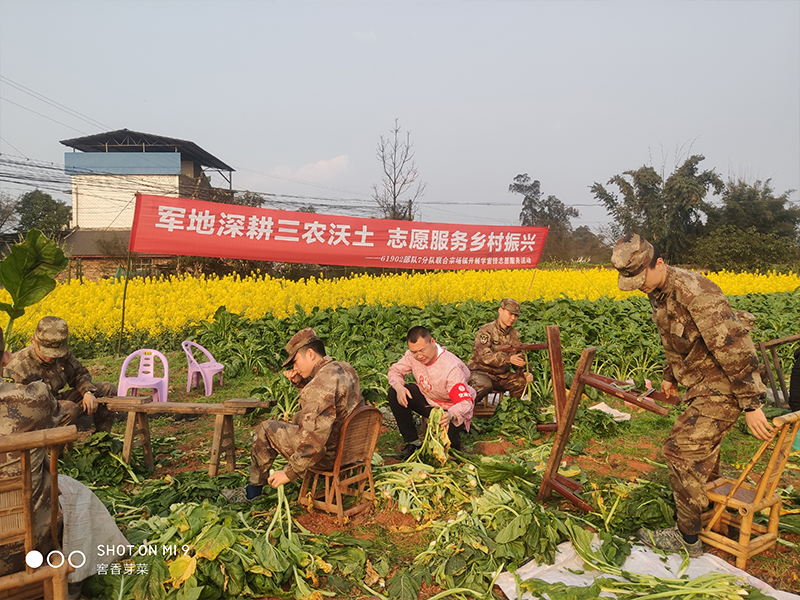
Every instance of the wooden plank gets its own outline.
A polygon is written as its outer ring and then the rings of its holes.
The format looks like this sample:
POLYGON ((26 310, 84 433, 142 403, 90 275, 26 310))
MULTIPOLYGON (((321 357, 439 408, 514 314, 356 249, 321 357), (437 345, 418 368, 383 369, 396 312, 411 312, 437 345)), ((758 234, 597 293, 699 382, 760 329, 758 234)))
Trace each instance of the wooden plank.
POLYGON ((11 452, 18 451, 24 448, 31 449, 64 444, 70 442, 77 440, 78 436, 76 426, 70 424, 70 426, 19 433, 3 436, 0 439, 0 452, 11 452))
POLYGON ((244 415, 250 407, 244 406, 218 404, 188 403, 157 402, 138 405, 130 404, 114 404, 108 405, 109 409, 116 412, 132 412, 152 414, 157 413, 204 415, 218 415, 222 414, 235 415, 244 415))
POLYGON ((668 396, 659 390, 653 389, 649 389, 644 391, 631 389, 627 390, 621 388, 620 386, 629 386, 630 384, 613 378, 595 373, 588 373, 584 376, 594 379, 616 387, 627 394, 626 399, 631 396, 641 399, 645 398, 673 405, 678 405, 682 402, 678 395, 668 396))
MULTIPOLYGON (((50 452, 51 497, 51 507, 55 507, 59 506, 58 463, 60 449, 52 448, 50 452)), ((50 527, 51 539, 54 550, 60 550, 61 546, 59 541, 58 528, 58 516, 59 510, 51 510, 50 527)))
POLYGON ((55 569, 45 565, 35 570, 32 574, 23 571, 0 577, 0 591, 10 590, 38 582, 42 582, 53 577, 55 569))
POLYGON ((23 487, 22 478, 21 474, 16 476, 0 479, 0 493, 8 492, 12 491, 21 490, 23 487))
POLYGON ((256 408, 267 407, 272 403, 268 402, 263 402, 257 399, 251 398, 238 398, 236 399, 230 399, 223 402, 224 406, 230 406, 252 408, 256 408))
POLYGON ((667 416, 669 413, 669 409, 658 405, 648 398, 643 398, 620 389, 606 382, 599 378, 593 373, 588 373, 580 376, 581 382, 586 385, 589 385, 607 394, 645 409, 661 416, 667 416))
POLYGON ((117 404, 144 404, 152 402, 152 396, 125 396, 121 397, 118 396, 114 397, 97 398, 98 403, 104 403, 108 405, 117 404))

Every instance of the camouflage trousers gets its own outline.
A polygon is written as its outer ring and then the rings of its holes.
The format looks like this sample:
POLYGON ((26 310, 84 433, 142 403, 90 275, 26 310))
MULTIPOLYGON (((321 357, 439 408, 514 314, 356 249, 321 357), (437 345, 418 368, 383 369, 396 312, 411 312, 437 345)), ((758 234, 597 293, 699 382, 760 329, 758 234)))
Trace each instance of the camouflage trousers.
MULTIPOLYGON (((71 389, 57 396, 63 417, 58 426, 66 426, 74 423, 85 414, 82 404, 82 394, 76 389, 71 389)), ((115 414, 107 408, 105 404, 99 403, 93 417, 96 432, 110 432, 115 420, 115 414)), ((104 398, 117 396, 117 388, 114 384, 107 382, 93 382, 97 389, 94 393, 96 398, 104 398)))
MULTIPOLYGON (((268 420, 259 424, 256 428, 251 452, 250 483, 256 486, 262 486, 266 484, 269 477, 269 471, 275 459, 279 454, 287 458, 296 452, 300 438, 300 426, 290 423, 274 420, 268 420)), ((313 467, 328 468, 333 468, 334 460, 325 456, 313 467)))
POLYGON ((468 383, 469 386, 476 390, 475 405, 479 404, 484 398, 494 391, 503 392, 508 391, 512 397, 519 398, 523 395, 526 384, 525 376, 524 372, 510 372, 499 375, 491 374, 479 371, 472 371, 468 383))
POLYGON ((702 528, 701 514, 709 504, 705 484, 719 475, 720 448, 723 437, 734 425, 741 411, 734 396, 696 397, 678 418, 663 447, 663 454, 668 465, 670 482, 672 487, 677 510, 677 525, 683 533, 690 535, 699 533, 702 528))

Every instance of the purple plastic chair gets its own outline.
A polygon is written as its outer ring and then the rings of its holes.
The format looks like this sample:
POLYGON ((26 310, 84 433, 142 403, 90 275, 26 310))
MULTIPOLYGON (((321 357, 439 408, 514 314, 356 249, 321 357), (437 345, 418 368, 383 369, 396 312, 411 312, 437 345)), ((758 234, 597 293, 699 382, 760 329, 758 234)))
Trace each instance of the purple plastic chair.
POLYGON ((187 340, 182 343, 182 347, 187 355, 188 367, 187 392, 198 385, 201 377, 203 381, 205 390, 205 395, 208 396, 212 395, 213 378, 215 374, 219 374, 219 382, 222 387, 222 373, 224 369, 224 365, 215 361, 211 353, 202 346, 192 341, 187 340), (207 362, 198 363, 193 354, 194 347, 203 353, 208 360, 207 362))
POLYGON ((140 349, 130 354, 125 360, 123 364, 118 386, 118 395, 127 396, 129 390, 135 390, 132 395, 136 395, 136 389, 153 389, 153 402, 166 402, 168 391, 168 363, 166 357, 158 351, 151 349, 140 349), (130 363, 137 357, 140 359, 137 377, 127 377, 126 372, 130 363), (156 359, 161 361, 163 368, 163 377, 156 377, 156 359))

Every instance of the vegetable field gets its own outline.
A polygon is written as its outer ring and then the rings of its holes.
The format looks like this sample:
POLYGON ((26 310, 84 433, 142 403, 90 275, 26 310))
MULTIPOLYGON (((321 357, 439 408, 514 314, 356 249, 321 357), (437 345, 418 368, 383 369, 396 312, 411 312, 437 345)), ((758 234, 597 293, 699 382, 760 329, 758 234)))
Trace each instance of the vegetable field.
MULTIPOLYGON (((250 505, 225 505, 218 490, 245 483, 250 455, 240 451, 236 473, 215 478, 206 476, 211 423, 155 419, 152 425, 157 466, 154 473, 144 472, 140 456, 130 468, 119 462, 121 423, 115 426, 115 435, 89 437, 61 462, 63 470, 94 487, 133 545, 170 545, 183 550, 172 556, 134 556, 116 571, 93 577, 84 587, 85 598, 155 599, 270 598, 498 598, 493 582, 502 569, 512 569, 529 559, 552 562, 557 543, 572 539, 585 562, 609 575, 617 575, 636 528, 672 525, 673 504, 659 447, 677 413, 664 418, 626 406, 591 390, 583 400, 562 472, 585 483, 582 497, 595 508, 593 514, 578 513, 557 498, 543 505, 535 500, 554 434, 538 434, 535 424, 552 420, 552 386, 544 352, 528 353, 534 377, 532 401, 505 399, 492 418, 474 422, 463 453, 450 452, 451 458, 441 465, 445 444, 435 430, 428 433, 424 450, 404 464, 392 459, 403 443, 388 422, 381 436, 375 470, 378 497, 373 508, 340 527, 331 515, 306 513, 296 501, 300 483, 294 482, 250 505), (634 415, 629 423, 619 423, 587 407, 598 399, 634 415), (601 533, 602 547, 588 547, 591 532, 601 533)), ((332 357, 350 362, 357 369, 367 401, 384 406, 387 368, 404 352, 404 335, 411 325, 427 325, 437 341, 465 360, 470 356, 475 330, 496 316, 497 298, 512 294, 525 299, 524 287, 544 287, 544 271, 505 294, 502 288, 487 290, 490 300, 463 296, 449 302, 412 300, 398 280, 361 281, 361 286, 395 285, 396 300, 316 302, 310 292, 291 310, 254 316, 235 304, 236 282, 230 282, 229 296, 207 314, 186 318, 181 335, 193 336, 226 365, 226 386, 214 389, 213 403, 232 397, 253 396, 277 401, 269 413, 236 418, 237 447, 246 449, 253 426, 264 418, 288 418, 296 408, 296 394, 280 374, 283 347, 292 332, 314 326, 332 357)), ((545 325, 559 324, 568 386, 580 352, 589 345, 598 347, 595 371, 620 379, 651 379, 657 386, 664 357, 646 299, 639 294, 613 300, 610 293, 574 299, 563 295, 525 302, 518 326, 524 342, 543 342, 545 325)), ((713 577, 700 581, 669 581, 626 576, 621 580, 602 579, 592 590, 553 589, 535 582, 526 585, 531 592, 562 598, 595 597, 600 586, 613 587, 618 598, 677 591, 657 598, 682 598, 693 585, 701 598, 764 598, 732 577, 713 577)), ((790 513, 781 518, 786 544, 749 563, 755 574, 781 589, 798 592, 800 524, 800 457, 793 455, 781 489, 790 513)), ((730 297, 733 305, 756 315, 756 340, 774 339, 798 332, 800 299, 794 289, 758 294, 752 288, 730 297)), ((730 433, 723 448, 723 470, 732 475, 738 473, 758 444, 741 426, 730 433)), ((121 361, 89 347, 97 331, 80 335, 79 348, 92 359, 94 379, 114 379, 121 361)), ((197 394, 184 393, 185 362, 172 352, 170 400, 197 400, 197 394)), ((793 347, 785 346, 779 351, 788 372, 793 347)), ((163 312, 180 302, 177 297, 161 308, 163 312)), ((570 272, 575 282, 585 276, 570 272)))
MULTIPOLYGON (((400 306, 422 308, 436 304, 458 304, 468 301, 498 301, 504 297, 536 301, 644 298, 640 292, 622 293, 616 287, 617 274, 613 269, 588 269, 479 271, 462 271, 355 277, 334 280, 318 279, 291 281, 258 276, 203 277, 135 278, 129 282, 125 310, 125 336, 123 348, 153 347, 162 349, 179 349, 179 344, 194 327, 211 317, 221 305, 247 319, 258 319, 268 315, 280 319, 317 310, 352 308, 358 306, 383 307, 400 306)), ((116 352, 116 341, 122 319, 123 281, 109 280, 63 283, 14 323, 22 342, 28 340, 41 316, 56 314, 70 323, 73 342, 78 342, 78 350, 88 355, 100 355, 116 352)), ((800 277, 794 274, 736 274, 723 272, 709 275, 729 296, 756 293, 792 292, 800 286, 800 277)), ((0 290, 0 303, 9 301, 5 290, 0 290)))

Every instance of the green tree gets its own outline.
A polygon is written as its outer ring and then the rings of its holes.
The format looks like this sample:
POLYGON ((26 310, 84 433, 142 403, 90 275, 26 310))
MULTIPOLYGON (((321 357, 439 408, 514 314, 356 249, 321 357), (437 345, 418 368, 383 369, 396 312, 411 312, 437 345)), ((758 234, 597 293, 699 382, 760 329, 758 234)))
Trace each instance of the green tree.
POLYGON ((644 166, 636 170, 626 171, 611 178, 606 184, 618 187, 621 196, 611 193, 602 184, 595 182, 590 188, 597 200, 604 204, 609 215, 614 219, 618 235, 638 233, 659 245, 666 261, 679 262, 689 260, 692 247, 703 227, 703 219, 709 207, 705 200, 710 191, 717 195, 724 190, 724 183, 714 170, 700 171, 698 165, 705 157, 701 155, 692 155, 665 180, 652 166, 644 166))
POLYGON ((72 214, 72 208, 65 203, 54 199, 48 194, 37 189, 19 196, 16 209, 19 220, 17 231, 23 233, 33 229, 55 232, 64 230, 68 227, 72 214))
POLYGON ((263 206, 266 200, 263 196, 255 192, 253 192, 249 191, 239 192, 235 193, 231 203, 249 207, 259 207, 263 206))
POLYGON ((522 210, 520 214, 520 223, 524 226, 548 227, 549 231, 543 254, 546 259, 569 259, 571 238, 573 230, 570 219, 579 216, 577 209, 567 206, 554 195, 543 197, 539 180, 531 180, 527 173, 517 175, 509 186, 509 192, 523 194, 522 210))
POLYGON ((606 262, 610 261, 612 249, 597 235, 586 226, 579 226, 572 232, 572 250, 573 258, 580 262, 606 262))
POLYGON ((722 202, 720 206, 708 206, 707 231, 711 232, 721 227, 732 226, 744 231, 753 228, 760 234, 771 234, 796 242, 798 238, 798 224, 800 224, 800 208, 789 205, 790 197, 794 190, 789 190, 780 195, 776 196, 769 179, 751 184, 740 178, 736 180, 729 180, 721 198, 722 202))
POLYGON ((694 262, 714 271, 726 270, 735 272, 759 270, 765 272, 779 265, 796 265, 798 258, 798 246, 787 237, 781 237, 773 233, 761 233, 754 227, 743 229, 733 225, 723 225, 697 241, 694 251, 694 262))

